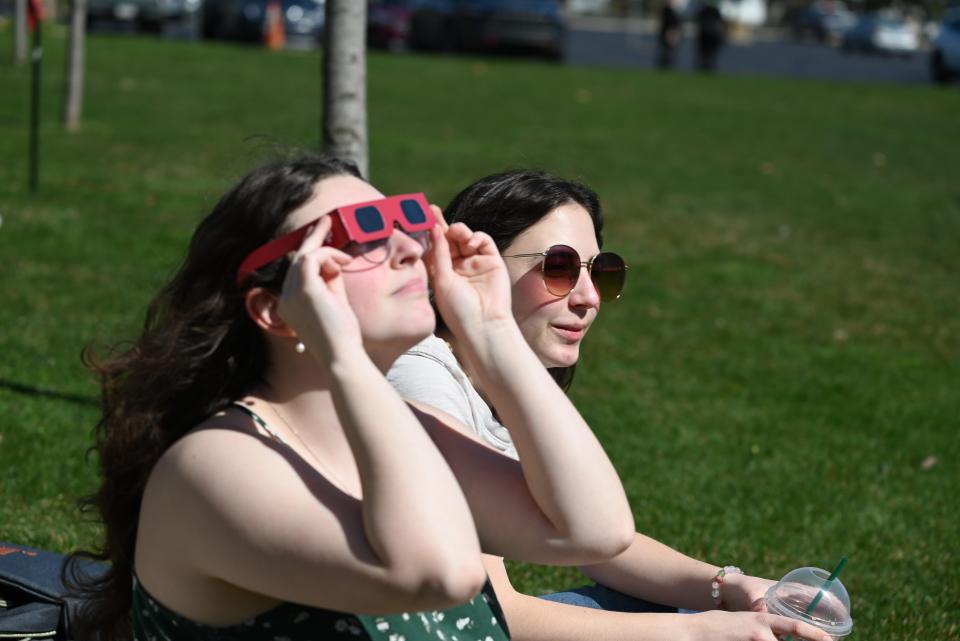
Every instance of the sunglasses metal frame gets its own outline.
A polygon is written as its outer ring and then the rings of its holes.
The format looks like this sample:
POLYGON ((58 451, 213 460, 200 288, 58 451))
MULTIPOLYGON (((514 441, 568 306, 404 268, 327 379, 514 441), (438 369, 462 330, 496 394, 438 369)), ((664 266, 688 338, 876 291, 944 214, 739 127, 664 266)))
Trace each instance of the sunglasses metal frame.
MULTIPOLYGON (((600 252, 587 261, 581 261, 579 253, 574 248, 564 244, 556 244, 542 252, 502 255, 503 258, 530 258, 537 257, 541 258, 540 265, 541 275, 546 291, 552 295, 562 298, 570 294, 576 286, 577 280, 579 279, 580 269, 586 267, 590 275, 591 281, 603 300, 601 288, 594 278, 593 265, 597 258, 605 254, 616 256, 623 265, 624 278, 628 267, 622 257, 614 252, 600 252), (577 259, 578 268, 577 275, 567 291, 561 295, 550 290, 546 283, 546 277, 543 272, 546 260, 550 252, 556 249, 573 254, 577 259)), ((612 300, 618 300, 622 294, 623 289, 622 284, 620 290, 612 300)))
POLYGON ((341 206, 259 247, 246 256, 238 268, 236 282, 239 288, 257 270, 299 248, 310 228, 324 216, 332 216, 332 227, 323 245, 340 249, 352 242, 365 243, 387 238, 392 235, 396 225, 409 234, 431 229, 437 222, 424 193, 411 193, 341 206), (368 207, 376 207, 384 225, 380 229, 365 231, 361 222, 357 218, 357 212, 368 207), (414 201, 424 214, 424 221, 414 224, 407 219, 402 207, 404 201, 414 201))

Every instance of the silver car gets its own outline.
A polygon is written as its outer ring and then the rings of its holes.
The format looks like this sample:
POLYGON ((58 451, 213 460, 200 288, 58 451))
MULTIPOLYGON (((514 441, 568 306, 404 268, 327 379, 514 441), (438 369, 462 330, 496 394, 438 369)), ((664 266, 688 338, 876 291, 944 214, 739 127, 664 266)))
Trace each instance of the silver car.
POLYGON ((842 46, 844 50, 849 51, 875 52, 908 56, 912 55, 918 51, 920 46, 918 30, 903 18, 893 14, 877 12, 863 15, 857 23, 843 35, 842 46))

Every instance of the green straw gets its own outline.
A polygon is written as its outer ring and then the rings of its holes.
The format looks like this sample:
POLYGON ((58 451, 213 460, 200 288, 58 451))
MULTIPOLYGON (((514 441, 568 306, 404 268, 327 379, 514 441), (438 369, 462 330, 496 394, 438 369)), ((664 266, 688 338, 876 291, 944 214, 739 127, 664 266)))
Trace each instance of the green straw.
POLYGON ((826 580, 818 592, 805 611, 805 615, 810 615, 814 610, 822 598, 824 594, 829 588, 846 564, 848 560, 847 556, 843 556, 833 571, 826 580))

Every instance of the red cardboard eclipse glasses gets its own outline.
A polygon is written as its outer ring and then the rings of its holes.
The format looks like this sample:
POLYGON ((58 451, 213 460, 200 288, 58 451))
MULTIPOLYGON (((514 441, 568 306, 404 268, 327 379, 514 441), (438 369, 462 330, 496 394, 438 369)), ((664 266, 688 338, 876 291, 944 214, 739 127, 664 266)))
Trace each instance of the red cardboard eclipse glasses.
MULTIPOLYGON (((409 234, 429 230, 437 223, 423 192, 389 197, 376 200, 343 206, 328 213, 332 218, 332 226, 324 245, 340 249, 352 242, 367 243, 391 237, 395 226, 409 234)), ((242 261, 237 273, 237 286, 240 287, 253 272, 299 248, 308 231, 319 219, 315 220, 271 241, 253 251, 242 261)))

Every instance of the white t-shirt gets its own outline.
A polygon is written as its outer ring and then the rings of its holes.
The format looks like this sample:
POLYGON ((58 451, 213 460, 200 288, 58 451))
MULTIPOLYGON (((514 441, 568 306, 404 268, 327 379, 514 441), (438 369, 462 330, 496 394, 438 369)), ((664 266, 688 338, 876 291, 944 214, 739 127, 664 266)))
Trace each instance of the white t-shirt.
POLYGON ((401 396, 435 407, 457 418, 472 429, 483 441, 512 458, 518 459, 517 453, 508 430, 493 415, 491 409, 478 393, 461 367, 446 341, 431 335, 403 354, 394 364, 387 374, 388 381, 397 389, 401 396))

